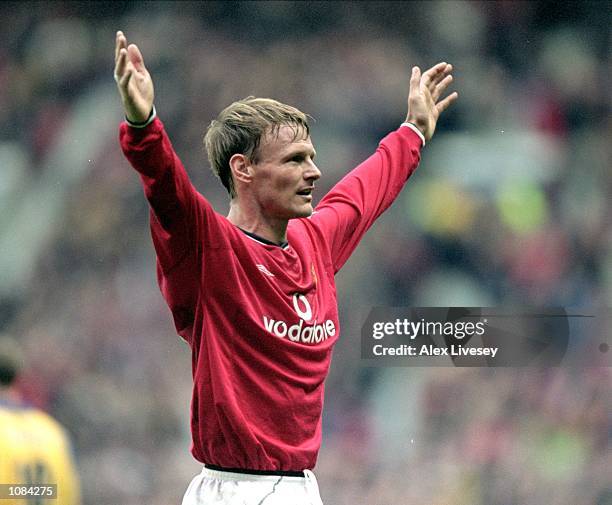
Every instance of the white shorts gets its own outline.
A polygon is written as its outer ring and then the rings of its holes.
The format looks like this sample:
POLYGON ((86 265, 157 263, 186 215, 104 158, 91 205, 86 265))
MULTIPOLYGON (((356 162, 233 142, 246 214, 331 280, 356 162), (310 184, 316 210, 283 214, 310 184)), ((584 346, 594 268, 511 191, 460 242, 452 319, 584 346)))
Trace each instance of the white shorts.
POLYGON ((266 475, 255 475, 214 470, 205 467, 191 482, 183 498, 182 505, 323 505, 320 497, 318 485, 314 474, 309 470, 304 470, 305 477, 266 475))

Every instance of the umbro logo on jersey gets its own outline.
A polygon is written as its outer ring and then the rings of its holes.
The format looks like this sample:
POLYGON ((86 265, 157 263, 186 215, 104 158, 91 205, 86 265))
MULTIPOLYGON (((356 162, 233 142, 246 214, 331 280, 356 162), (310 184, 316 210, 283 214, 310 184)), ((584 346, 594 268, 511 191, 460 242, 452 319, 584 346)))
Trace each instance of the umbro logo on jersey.
POLYGON ((270 277, 274 277, 274 273, 273 275, 265 266, 261 264, 257 264, 256 266, 261 272, 270 277))

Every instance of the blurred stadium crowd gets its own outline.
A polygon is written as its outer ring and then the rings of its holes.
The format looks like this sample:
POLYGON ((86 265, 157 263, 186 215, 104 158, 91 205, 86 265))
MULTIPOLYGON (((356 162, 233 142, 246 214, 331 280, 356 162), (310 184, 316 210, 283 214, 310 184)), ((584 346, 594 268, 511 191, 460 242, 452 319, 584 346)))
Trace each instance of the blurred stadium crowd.
POLYGON ((324 501, 330 505, 376 504, 445 505, 611 505, 611 370, 592 361, 582 370, 546 369, 367 368, 359 364, 360 327, 372 305, 449 306, 562 306, 587 309, 609 306, 612 295, 612 151, 610 2, 303 2, 191 3, 19 2, 0 5, 0 331, 18 337, 30 363, 19 385, 26 398, 58 418, 73 435, 86 505, 176 504, 198 466, 189 454, 190 359, 188 349, 174 333, 170 315, 157 289, 146 205, 138 179, 121 155, 117 138, 121 109, 112 78, 114 33, 119 28, 141 48, 156 85, 156 108, 197 187, 222 214, 228 209, 225 193, 208 169, 201 141, 207 123, 229 102, 248 95, 271 96, 314 115, 313 138, 323 175, 315 199, 376 148, 378 140, 404 120, 410 66, 446 61, 454 64, 459 102, 440 122, 437 134, 424 151, 422 164, 393 208, 376 225, 337 279, 343 331, 327 386, 323 449, 316 469, 324 501))

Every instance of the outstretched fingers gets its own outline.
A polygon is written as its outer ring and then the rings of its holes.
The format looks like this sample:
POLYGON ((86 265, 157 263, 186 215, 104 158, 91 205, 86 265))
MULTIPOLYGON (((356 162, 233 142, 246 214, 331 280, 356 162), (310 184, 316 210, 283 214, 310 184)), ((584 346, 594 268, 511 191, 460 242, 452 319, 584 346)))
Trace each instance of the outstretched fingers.
POLYGON ((124 72, 119 78, 117 82, 122 89, 127 90, 129 83, 130 80, 134 72, 133 64, 132 66, 131 63, 128 63, 126 68, 124 72))
POLYGON ((419 66, 415 66, 412 68, 412 72, 410 80, 410 94, 413 96, 418 95, 421 78, 421 72, 419 66))
POLYGON ((439 100, 453 80, 452 74, 453 66, 445 62, 441 62, 430 68, 421 75, 419 67, 413 67, 410 82, 410 95, 408 101, 408 113, 406 121, 417 125, 427 141, 431 138, 434 133, 439 116, 445 110, 458 98, 458 93, 454 92, 440 101, 439 100))
POLYGON ((453 76, 449 74, 444 77, 438 84, 436 84, 432 92, 432 96, 433 100, 437 102, 440 96, 442 96, 444 92, 453 80, 453 76))
POLYGON ((457 100, 458 96, 458 92, 453 92, 453 93, 442 100, 436 104, 436 107, 438 111, 438 113, 442 113, 445 110, 453 103, 457 100))
POLYGON ((448 66, 446 62, 441 62, 432 67, 423 73, 422 84, 430 90, 432 93, 436 84, 443 78, 445 74, 445 70, 448 66))
POLYGON ((130 60, 133 64, 136 71, 140 72, 144 72, 146 69, 143 57, 139 49, 136 44, 130 44, 127 48, 129 55, 130 60))
POLYGON ((114 72, 114 78, 117 83, 120 82, 125 73, 127 62, 127 49, 123 48, 119 48, 118 55, 116 61, 114 72))
POLYGON ((114 76, 123 105, 126 118, 131 121, 142 122, 149 116, 153 106, 154 95, 153 82, 144 64, 144 60, 140 51, 135 44, 129 44, 124 34, 120 30, 116 34, 114 76))
POLYGON ((115 59, 114 78, 118 85, 125 72, 126 65, 127 59, 127 40, 125 36, 122 31, 117 31, 116 35, 115 54, 115 59))
POLYGON ((138 47, 134 44, 127 44, 127 40, 122 31, 118 31, 116 35, 115 56, 115 62, 114 77, 116 82, 122 86, 126 86, 132 73, 135 72, 144 73, 146 70, 143 57, 138 47))
POLYGON ((120 50, 127 47, 127 41, 125 36, 122 31, 117 31, 116 35, 115 56, 115 60, 116 62, 118 58, 120 53, 120 50))

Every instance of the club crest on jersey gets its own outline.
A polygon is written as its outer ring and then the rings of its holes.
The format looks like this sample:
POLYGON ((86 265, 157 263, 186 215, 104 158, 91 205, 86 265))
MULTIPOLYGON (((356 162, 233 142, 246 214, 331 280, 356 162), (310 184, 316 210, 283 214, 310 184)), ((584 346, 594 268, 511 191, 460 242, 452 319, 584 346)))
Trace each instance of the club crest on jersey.
POLYGON ((292 297, 293 307, 299 320, 295 322, 290 322, 278 320, 263 316, 263 321, 265 329, 273 335, 279 338, 287 338, 292 341, 308 344, 317 344, 336 334, 335 323, 329 319, 319 324, 316 319, 311 323, 313 316, 312 308, 308 299, 304 294, 298 293, 294 293, 292 297))

